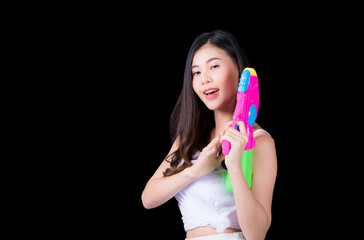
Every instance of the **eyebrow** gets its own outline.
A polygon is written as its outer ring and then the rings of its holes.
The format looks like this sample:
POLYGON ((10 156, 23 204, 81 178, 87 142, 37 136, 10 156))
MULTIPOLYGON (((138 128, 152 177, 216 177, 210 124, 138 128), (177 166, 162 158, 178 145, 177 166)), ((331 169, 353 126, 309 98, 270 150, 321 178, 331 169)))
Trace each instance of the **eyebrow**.
MULTIPOLYGON (((214 60, 221 60, 221 59, 217 57, 213 57, 209 59, 206 61, 206 64, 214 60)), ((192 68, 198 67, 198 65, 192 65, 191 69, 192 68)))

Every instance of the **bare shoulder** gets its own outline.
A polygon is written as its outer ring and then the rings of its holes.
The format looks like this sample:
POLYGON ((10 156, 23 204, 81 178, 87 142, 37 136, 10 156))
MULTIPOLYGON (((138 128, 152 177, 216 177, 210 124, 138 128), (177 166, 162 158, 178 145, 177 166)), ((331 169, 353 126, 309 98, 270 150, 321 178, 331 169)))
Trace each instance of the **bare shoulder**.
POLYGON ((254 126, 254 132, 257 132, 254 134, 254 138, 256 141, 256 145, 258 145, 257 147, 261 148, 261 144, 263 146, 270 145, 274 147, 274 140, 271 135, 262 128, 261 126, 255 123, 254 126), (264 131, 258 131, 260 130, 264 130, 264 131))
POLYGON ((274 153, 275 155, 275 143, 273 138, 265 132, 263 131, 260 132, 254 135, 254 138, 256 142, 255 147, 255 151, 253 152, 257 152, 274 153))
MULTIPOLYGON (((277 159, 276 158, 276 151, 275 144, 274 140, 271 135, 270 135, 265 131, 260 131, 254 134, 254 138, 256 142, 254 149, 254 162, 255 160, 257 164, 263 163, 261 164, 266 164, 270 161, 270 164, 276 164, 277 159)), ((256 125, 254 129, 256 131, 260 129, 263 129, 258 125, 256 125)))

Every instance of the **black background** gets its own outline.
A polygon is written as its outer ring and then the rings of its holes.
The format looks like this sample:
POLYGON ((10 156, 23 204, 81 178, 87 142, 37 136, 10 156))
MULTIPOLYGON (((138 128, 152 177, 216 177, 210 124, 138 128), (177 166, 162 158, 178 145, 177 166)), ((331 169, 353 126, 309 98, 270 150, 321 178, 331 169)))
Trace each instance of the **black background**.
POLYGON ((273 199, 271 227, 266 239, 289 239, 293 233, 299 235, 292 238, 306 238, 322 231, 323 225, 333 213, 328 206, 327 194, 332 191, 330 164, 332 157, 332 121, 334 105, 338 104, 334 94, 335 82, 333 77, 337 63, 335 59, 337 52, 333 50, 334 28, 340 28, 340 22, 334 21, 331 15, 321 16, 321 10, 303 6, 296 6, 287 11, 276 5, 272 9, 245 11, 229 6, 229 11, 222 9, 211 11, 203 15, 192 7, 176 15, 177 4, 173 11, 140 13, 126 16, 128 9, 118 12, 105 12, 99 15, 89 13, 71 24, 71 34, 64 49, 73 53, 67 58, 67 62, 75 71, 71 75, 77 80, 71 83, 72 89, 70 107, 72 119, 71 127, 72 135, 67 140, 77 154, 71 154, 78 159, 73 165, 71 187, 71 207, 74 211, 69 221, 80 224, 77 229, 90 235, 122 237, 129 233, 138 234, 160 239, 184 239, 185 234, 180 213, 175 198, 155 209, 147 210, 142 207, 141 194, 147 182, 164 158, 170 149, 169 118, 182 86, 184 66, 189 48, 196 36, 203 32, 218 29, 226 30, 236 37, 247 54, 251 67, 255 68, 259 77, 260 93, 260 104, 257 122, 275 138, 278 161, 278 173, 273 199))

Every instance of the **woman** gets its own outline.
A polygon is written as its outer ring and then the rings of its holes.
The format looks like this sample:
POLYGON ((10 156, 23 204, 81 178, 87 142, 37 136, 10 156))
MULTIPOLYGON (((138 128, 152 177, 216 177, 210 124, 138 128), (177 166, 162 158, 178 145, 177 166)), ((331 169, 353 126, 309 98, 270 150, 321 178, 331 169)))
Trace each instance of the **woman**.
POLYGON ((256 143, 253 153, 253 173, 251 190, 245 180, 243 171, 240 166, 240 159, 248 139, 243 122, 237 122, 239 131, 231 127, 233 114, 236 103, 236 96, 239 78, 247 63, 236 39, 230 34, 219 29, 210 33, 204 33, 196 38, 189 51, 185 67, 183 88, 171 116, 171 130, 174 142, 169 153, 146 185, 142 195, 142 201, 145 208, 153 208, 161 205, 173 197, 177 199, 183 219, 187 239, 264 239, 271 223, 271 207, 273 192, 277 171, 277 162, 274 142, 271 136, 256 123, 254 125, 254 136, 256 143), (228 140, 231 144, 231 149, 228 155, 220 154, 219 150, 223 140, 228 140), (233 192, 227 190, 224 183, 228 171, 230 176, 233 192))

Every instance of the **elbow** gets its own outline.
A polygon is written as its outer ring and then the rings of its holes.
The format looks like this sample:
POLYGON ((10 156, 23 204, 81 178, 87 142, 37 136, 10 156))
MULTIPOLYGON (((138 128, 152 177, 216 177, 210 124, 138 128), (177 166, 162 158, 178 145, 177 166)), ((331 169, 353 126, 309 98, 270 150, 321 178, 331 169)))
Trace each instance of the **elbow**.
POLYGON ((266 236, 266 234, 257 234, 259 235, 255 234, 245 234, 245 233, 244 231, 244 236, 246 240, 264 240, 266 236))
POLYGON ((269 229, 271 224, 271 218, 269 215, 267 218, 266 226, 261 229, 251 229, 251 231, 245 230, 247 231, 243 231, 244 237, 248 240, 264 240, 269 229))
POLYGON ((144 190, 141 197, 143 207, 146 209, 151 209, 156 207, 154 206, 153 205, 152 201, 149 200, 149 199, 144 192, 144 190))
POLYGON ((144 202, 143 203, 143 207, 146 209, 153 209, 153 207, 152 206, 147 204, 144 202))
POLYGON ((153 205, 145 201, 142 201, 143 207, 146 209, 152 209, 155 207, 151 206, 153 205))

